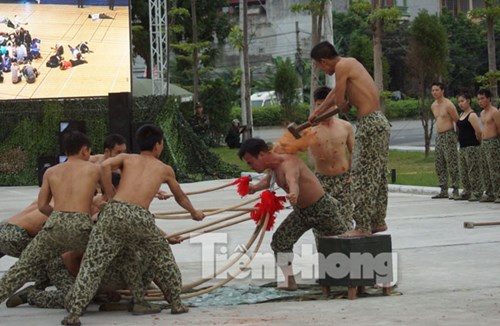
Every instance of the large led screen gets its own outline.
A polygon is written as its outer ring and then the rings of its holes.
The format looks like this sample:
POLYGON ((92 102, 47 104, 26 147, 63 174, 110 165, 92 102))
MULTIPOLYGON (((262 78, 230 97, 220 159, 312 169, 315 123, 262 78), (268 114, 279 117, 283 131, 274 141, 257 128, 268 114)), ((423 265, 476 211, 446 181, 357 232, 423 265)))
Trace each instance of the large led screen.
POLYGON ((64 98, 75 97, 96 97, 106 96, 110 93, 131 92, 130 20, 128 0, 109 1, 105 0, 66 0, 6 1, 0 0, 0 41, 1 65, 3 82, 0 82, 0 100, 64 98))

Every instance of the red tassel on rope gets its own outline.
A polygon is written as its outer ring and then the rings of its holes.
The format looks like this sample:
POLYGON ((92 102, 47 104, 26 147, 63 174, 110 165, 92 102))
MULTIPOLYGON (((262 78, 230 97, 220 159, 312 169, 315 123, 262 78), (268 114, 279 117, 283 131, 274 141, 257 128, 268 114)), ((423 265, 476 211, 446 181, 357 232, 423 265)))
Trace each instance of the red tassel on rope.
POLYGON ((250 178, 249 176, 244 176, 242 177, 241 177, 232 182, 232 185, 238 185, 237 190, 238 194, 242 197, 246 196, 249 192, 249 188, 250 178))
POLYGON ((254 206, 257 210, 250 212, 251 217, 257 224, 264 220, 267 214, 269 214, 269 219, 266 231, 270 231, 273 227, 275 222, 277 212, 284 208, 284 203, 286 200, 285 196, 276 196, 274 192, 266 190, 261 193, 261 201, 254 206))

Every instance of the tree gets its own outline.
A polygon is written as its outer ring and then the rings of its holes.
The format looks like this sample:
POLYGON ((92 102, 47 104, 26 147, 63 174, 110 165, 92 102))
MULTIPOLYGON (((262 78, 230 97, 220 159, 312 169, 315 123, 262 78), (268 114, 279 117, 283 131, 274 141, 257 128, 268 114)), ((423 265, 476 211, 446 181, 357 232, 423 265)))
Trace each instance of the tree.
MULTIPOLYGON (((310 12, 312 20, 311 35, 311 42, 312 46, 318 44, 321 40, 323 33, 323 19, 324 19, 326 3, 332 0, 309 0, 309 2, 305 4, 296 4, 291 6, 291 12, 310 12)), ((310 91, 311 105, 311 111, 314 107, 313 98, 313 91, 317 88, 318 84, 319 77, 319 70, 312 64, 311 71, 310 91)))
POLYGON ((460 13, 455 16, 448 10, 444 8, 440 17, 440 22, 446 27, 449 43, 449 55, 450 59, 448 63, 449 79, 447 86, 447 94, 453 96, 463 91, 473 92, 476 85, 475 76, 480 74, 481 69, 487 69, 487 57, 485 51, 487 42, 481 34, 481 27, 470 19, 463 13, 460 13))
POLYGON ((172 74, 172 81, 185 86, 191 85, 194 94, 194 98, 198 98, 198 79, 201 84, 205 74, 213 69, 219 55, 219 50, 212 46, 217 38, 221 43, 228 36, 231 25, 227 16, 222 14, 222 8, 227 5, 227 1, 221 0, 178 0, 173 3, 169 13, 169 41, 175 55, 176 74, 172 74), (170 28, 171 25, 176 28, 170 28))
POLYGON ((433 130, 434 118, 430 107, 431 103, 431 99, 429 95, 430 84, 434 81, 441 80, 446 73, 448 56, 448 41, 445 27, 440 22, 438 17, 434 15, 430 15, 424 10, 415 18, 410 27, 410 40, 407 55, 408 66, 410 71, 410 77, 418 99, 421 122, 424 129, 425 151, 425 157, 428 157, 433 130))
POLYGON ((498 82, 496 60, 496 52, 495 47, 496 47, 494 26, 495 22, 500 16, 500 0, 484 0, 485 8, 479 8, 471 11, 471 16, 482 19, 486 21, 487 34, 488 64, 489 67, 488 72, 485 77, 488 78, 490 90, 492 94, 492 103, 496 103, 498 96, 498 82))
POLYGON ((275 80, 275 87, 274 85, 275 92, 280 104, 283 108, 284 117, 284 121, 288 120, 292 121, 294 117, 293 108, 298 98, 297 89, 299 85, 299 81, 296 73, 294 64, 291 61, 289 57, 285 60, 277 60, 276 64, 277 66, 275 80))
POLYGON ((399 21, 401 16, 400 10, 394 6, 384 8, 383 5, 386 2, 382 0, 371 0, 371 4, 372 12, 370 16, 370 21, 372 30, 373 52, 373 68, 374 81, 380 93, 384 90, 383 73, 383 62, 382 41, 382 37, 384 32, 384 28, 389 29, 393 29, 399 21))

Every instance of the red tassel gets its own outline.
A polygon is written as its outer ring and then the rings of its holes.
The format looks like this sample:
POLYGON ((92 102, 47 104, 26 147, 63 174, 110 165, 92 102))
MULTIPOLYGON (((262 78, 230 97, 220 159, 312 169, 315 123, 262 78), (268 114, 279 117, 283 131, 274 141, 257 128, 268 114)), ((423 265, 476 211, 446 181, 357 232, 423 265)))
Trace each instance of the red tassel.
POLYGON ((232 182, 232 185, 238 185, 237 190, 238 194, 242 197, 246 196, 249 192, 249 188, 250 178, 249 176, 244 176, 242 177, 241 177, 232 182))
POLYGON ((261 193, 261 201, 254 206, 257 210, 251 212, 251 217, 257 224, 263 222, 267 214, 269 214, 269 220, 265 231, 269 231, 273 228, 275 221, 277 212, 284 208, 283 204, 287 199, 283 196, 276 196, 275 193, 268 190, 261 193))

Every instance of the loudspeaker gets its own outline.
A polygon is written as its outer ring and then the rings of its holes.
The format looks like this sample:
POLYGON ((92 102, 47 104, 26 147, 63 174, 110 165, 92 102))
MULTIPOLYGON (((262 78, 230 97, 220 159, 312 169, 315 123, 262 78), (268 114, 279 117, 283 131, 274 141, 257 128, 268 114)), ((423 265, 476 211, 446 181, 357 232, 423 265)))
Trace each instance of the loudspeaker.
POLYGON ((109 133, 116 133, 120 134, 126 138, 127 144, 127 148, 130 148, 131 142, 131 131, 132 109, 132 96, 130 92, 123 92, 119 93, 108 93, 108 105, 109 133))
POLYGON ((59 158, 54 156, 42 156, 37 158, 37 163, 38 183, 39 187, 41 187, 43 179, 43 176, 46 170, 52 166, 53 166, 59 163, 59 158))
POLYGON ((129 152, 132 153, 140 153, 140 151, 139 147, 137 143, 136 134, 137 130, 144 125, 148 124, 152 124, 152 122, 132 122, 130 128, 131 142, 131 146, 129 152))
POLYGON ((63 140, 64 134, 70 131, 79 131, 85 134, 87 133, 86 123, 85 121, 77 120, 68 120, 66 121, 60 121, 59 124, 59 139, 60 153, 65 153, 65 149, 63 147, 63 140))

